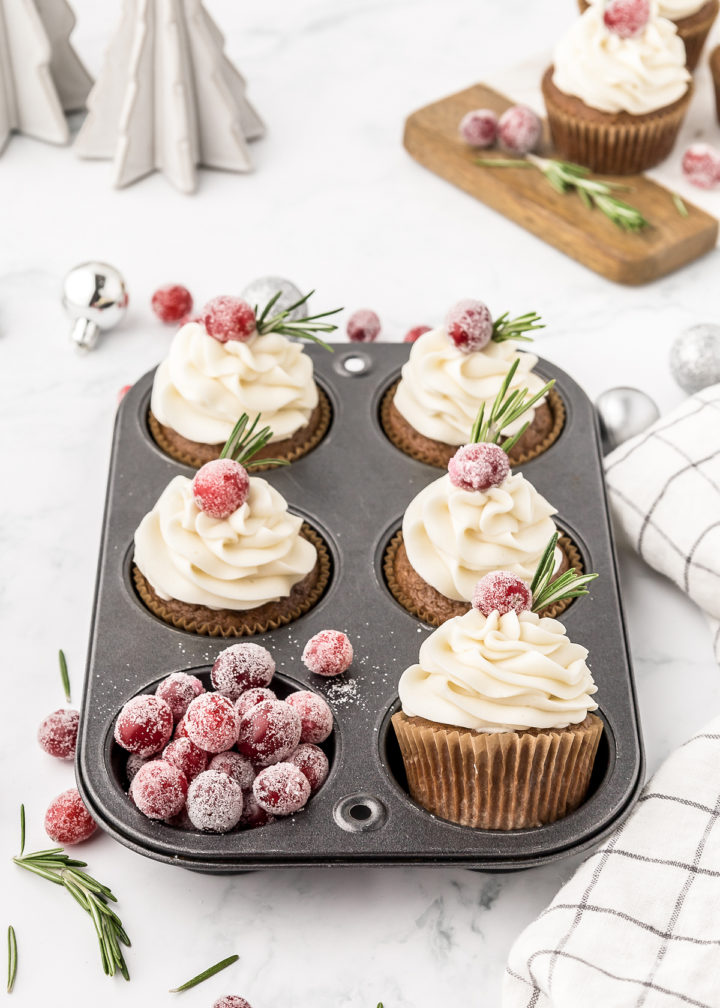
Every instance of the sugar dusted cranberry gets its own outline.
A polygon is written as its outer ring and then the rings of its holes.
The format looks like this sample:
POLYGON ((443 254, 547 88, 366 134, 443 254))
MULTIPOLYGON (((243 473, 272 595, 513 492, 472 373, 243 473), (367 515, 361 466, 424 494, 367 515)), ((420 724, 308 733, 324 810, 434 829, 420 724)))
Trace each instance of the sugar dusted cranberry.
POLYGON ((302 660, 308 669, 315 674, 328 677, 339 675, 347 671, 353 660, 353 647, 346 634, 340 631, 328 629, 320 632, 312 637, 305 646, 302 656, 302 660))
POLYGON ((462 137, 470 146, 478 148, 487 148, 493 146, 497 138, 498 126, 498 120, 496 114, 490 109, 478 109, 469 112, 463 117, 460 123, 459 130, 462 137))
POLYGON ((327 778, 329 771, 329 761, 324 751, 314 744, 303 743, 298 748, 288 759, 288 762, 296 766, 307 778, 313 793, 318 790, 327 778))
POLYGON ((142 757, 135 753, 129 753, 126 764, 126 775, 128 784, 131 784, 138 771, 154 757, 142 757))
POLYGON ((605 5, 603 16, 603 21, 608 30, 624 39, 631 38, 641 33, 649 21, 651 12, 649 0, 609 0, 605 5))
POLYGON ((151 300, 151 306, 154 313, 163 323, 174 323, 182 320, 192 311, 193 301, 191 294, 183 285, 171 284, 158 288, 153 294, 151 300))
POLYGON ((528 585, 516 576, 506 571, 497 571, 486 575, 476 584, 473 594, 472 605, 487 617, 495 610, 501 615, 511 612, 521 613, 531 608, 532 596, 528 585))
POLYGON ((308 779, 297 766, 288 762, 281 762, 260 771, 253 784, 253 793, 260 807, 273 815, 286 816, 298 811, 304 807, 310 797, 311 789, 308 779))
POLYGON ((485 492, 491 488, 500 486, 511 470, 507 454, 497 445, 489 443, 478 443, 462 446, 449 461, 448 468, 450 481, 455 487, 469 492, 476 491, 485 492))
POLYGON ((446 315, 446 327, 449 338, 460 351, 467 354, 481 350, 491 341, 493 330, 493 322, 489 310, 485 304, 479 301, 471 299, 464 299, 455 304, 446 315))
POLYGON ((251 707, 265 700, 277 700, 277 696, 271 689, 264 687, 259 687, 245 691, 235 702, 235 708, 239 717, 244 716, 251 707))
POLYGON ((226 751, 213 756, 207 768, 225 773, 237 782, 244 792, 250 790, 256 774, 255 768, 249 758, 237 752, 226 751))
POLYGON ((189 817, 195 828, 205 831, 221 833, 229 832, 239 822, 243 808, 243 793, 239 784, 225 773, 215 770, 207 770, 196 777, 189 787, 187 799, 187 810, 189 817))
POLYGON ((97 830, 97 825, 86 808, 77 789, 71 788, 62 793, 52 801, 46 813, 44 823, 46 832, 52 841, 59 844, 68 845, 76 844, 88 839, 97 830))
POLYGON ((38 730, 38 741, 42 749, 48 754, 57 758, 70 760, 74 759, 76 748, 79 723, 79 714, 76 710, 68 709, 59 709, 45 718, 41 723, 38 730))
POLYGON ((202 320, 208 335, 223 343, 230 341, 237 341, 246 342, 256 333, 256 321, 255 314, 251 306, 241 298, 230 296, 218 296, 206 304, 202 314, 202 320))
POLYGON ((164 820, 167 824, 179 829, 186 830, 193 830, 194 827, 188 815, 186 806, 183 806, 179 813, 164 820))
POLYGON ((173 735, 173 739, 186 738, 188 737, 187 730, 187 726, 186 717, 183 717, 177 724, 174 731, 173 735))
POLYGON ((204 693, 191 702, 185 717, 187 735, 198 747, 209 753, 216 753, 232 748, 237 739, 238 722, 233 703, 227 698, 217 693, 204 693))
POLYGON ((266 825, 275 821, 275 817, 269 813, 259 805, 252 790, 243 794, 243 811, 239 824, 243 827, 249 829, 257 828, 266 825))
POLYGON ((352 314, 347 323, 347 331, 348 339, 353 342, 374 342, 380 334, 381 328, 380 320, 377 314, 373 311, 369 309, 359 309, 352 314))
POLYGON ((720 184, 720 152, 709 145, 704 143, 694 143, 686 151, 682 160, 682 169, 689 182, 700 188, 710 189, 720 184))
POLYGON ((301 721, 301 742, 308 743, 321 743, 331 734, 333 727, 333 714, 326 701, 318 695, 310 691, 303 690, 292 693, 286 698, 286 703, 298 713, 301 721))
POLYGON ((181 769, 165 759, 157 759, 146 763, 136 774, 131 785, 132 798, 140 812, 152 819, 166 819, 177 815, 185 805, 188 789, 188 781, 181 769))
POLYGON ((410 329, 405 336, 403 342, 408 343, 414 343, 423 335, 427 332, 431 331, 431 327, 424 325, 420 325, 410 329))
POLYGON ((192 482, 193 497, 197 506, 203 513, 220 520, 226 519, 245 503, 248 496, 250 484, 248 473, 242 465, 232 459, 216 459, 204 464, 195 475, 192 482))
POLYGON ((235 995, 225 995, 214 1002, 212 1008, 251 1008, 250 1004, 242 997, 235 995))
POLYGON ((170 675, 159 684, 156 690, 156 695, 165 701, 171 709, 175 723, 180 722, 184 716, 191 701, 205 691, 201 680, 195 676, 182 672, 177 672, 170 675))
POLYGON ((217 658, 212 668, 211 679, 214 687, 232 700, 238 699, 244 691, 259 687, 267 687, 271 681, 275 672, 275 661, 268 650, 254 643, 242 642, 231 646, 223 650, 217 658))
POLYGON ((171 737, 173 729, 173 717, 171 709, 165 701, 153 695, 140 695, 133 698, 124 705, 116 722, 114 736, 117 743, 122 747, 141 756, 150 756, 162 750, 171 737))
POLYGON ((501 146, 508 151, 522 155, 534 150, 539 144, 542 134, 542 122, 538 115, 526 105, 515 105, 508 109, 501 117, 499 121, 498 135, 501 146))
POLYGON ((208 761, 207 753, 194 744, 189 738, 181 738, 170 741, 163 751, 162 758, 182 771, 188 782, 192 781, 196 776, 207 768, 208 761))
POLYGON ((293 752, 299 743, 302 729, 299 715, 285 702, 267 700, 253 706, 240 720, 237 745, 238 751, 260 766, 265 766, 282 761, 293 752))

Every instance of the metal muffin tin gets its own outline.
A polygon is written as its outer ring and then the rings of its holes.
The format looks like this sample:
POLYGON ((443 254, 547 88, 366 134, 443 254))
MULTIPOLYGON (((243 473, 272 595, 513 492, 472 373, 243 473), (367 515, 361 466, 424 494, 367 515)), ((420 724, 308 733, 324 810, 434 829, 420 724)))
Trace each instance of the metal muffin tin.
POLYGON ((605 728, 589 796, 579 809, 554 825, 514 832, 482 831, 453 824, 425 812, 406 792, 403 765, 389 719, 397 708, 397 684, 402 671, 417 659, 419 646, 432 630, 401 608, 388 591, 381 568, 384 552, 411 498, 441 473, 402 454, 386 437, 379 422, 379 403, 407 357, 408 345, 336 346, 334 355, 310 346, 318 380, 332 402, 333 421, 326 438, 312 453, 286 467, 262 474, 325 539, 332 553, 333 571, 329 588, 315 608, 291 625, 251 638, 270 649, 277 663, 279 692, 308 687, 326 696, 335 713, 335 730, 328 745, 331 775, 303 812, 259 829, 220 835, 184 831, 141 816, 124 793, 124 755, 111 738, 115 719, 124 702, 136 693, 153 691, 158 681, 175 670, 207 674, 218 652, 230 642, 173 629, 147 611, 135 593, 130 573, 134 530, 173 476, 194 471, 166 457, 148 434, 147 416, 153 373, 147 374, 128 392, 119 409, 114 433, 77 757, 78 784, 84 799, 102 827, 125 845, 151 858, 205 872, 226 873, 280 866, 361 864, 448 865, 500 871, 524 868, 583 850, 601 840, 629 811, 643 783, 643 753, 602 470, 598 423, 592 403, 568 374, 541 359, 536 370, 545 378, 554 377, 568 412, 564 431, 547 452, 520 468, 558 510, 557 522, 576 542, 587 568, 599 572, 590 597, 574 602, 562 618, 572 639, 588 647, 605 728), (350 672, 334 681, 310 675, 299 659, 306 640, 326 626, 346 630, 354 644, 355 660, 350 672))

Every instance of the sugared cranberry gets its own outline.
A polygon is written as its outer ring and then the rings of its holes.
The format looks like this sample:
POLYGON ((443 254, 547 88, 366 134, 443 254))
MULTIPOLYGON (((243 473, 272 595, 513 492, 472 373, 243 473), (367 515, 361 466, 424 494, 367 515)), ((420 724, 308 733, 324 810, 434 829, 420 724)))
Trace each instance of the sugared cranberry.
POLYGON ((244 792, 250 790, 256 774, 255 769, 249 758, 239 753, 227 751, 213 756, 207 768, 225 773, 237 782, 244 792))
POLYGON ((196 828, 205 831, 226 833, 239 823, 243 808, 243 793, 239 784, 225 773, 215 770, 207 770, 199 775, 190 785, 187 798, 187 810, 190 820, 196 828))
POLYGON ((311 789, 308 779, 302 771, 292 763, 281 762, 260 771, 253 784, 253 793, 259 805, 268 812, 275 815, 286 816, 298 811, 304 807, 310 797, 311 789))
POLYGON ((250 1004, 242 997, 235 995, 226 995, 214 1001, 213 1008, 251 1008, 250 1004))
POLYGON ((193 300, 189 291, 183 285, 172 284, 159 287, 152 295, 151 306, 154 313, 162 322, 169 323, 179 322, 191 312, 193 304, 193 300))
POLYGON ((245 503, 248 496, 250 484, 248 473, 242 465, 232 459, 216 459, 204 464, 195 475, 192 482, 193 497, 197 506, 203 513, 220 520, 226 519, 245 503))
POLYGON ((306 644, 302 654, 302 660, 308 669, 315 674, 328 677, 339 675, 347 671, 353 660, 353 647, 346 634, 340 631, 328 629, 320 632, 312 637, 306 644))
POLYGON ((603 21, 608 30, 624 39, 631 38, 641 33, 649 21, 651 12, 649 0, 609 0, 605 5, 603 16, 603 21))
POLYGON ((492 146, 496 141, 498 129, 498 120, 496 114, 490 109, 478 109, 469 112, 462 118, 459 128, 461 136, 470 146, 478 148, 487 148, 492 146))
POLYGON ((202 320, 208 335, 223 343, 230 341, 239 341, 244 342, 250 339, 256 331, 256 321, 255 314, 251 306, 241 298, 230 296, 218 296, 206 304, 202 314, 202 320))
POLYGON ((405 336, 403 342, 408 343, 414 343, 423 335, 427 332, 431 331, 431 327, 424 325, 420 325, 410 329, 405 336))
POLYGON ((302 690, 290 694, 286 699, 286 703, 298 713, 301 721, 301 743, 319 743, 325 740, 333 730, 333 714, 326 701, 318 695, 310 691, 302 690))
POLYGON ((313 793, 318 790, 327 778, 329 771, 329 762, 325 753, 316 745, 304 743, 286 760, 298 768, 307 778, 313 793))
POLYGON ((42 749, 48 754, 57 758, 70 760, 74 759, 76 748, 79 723, 79 714, 76 710, 68 709, 59 709, 45 718, 41 723, 38 730, 38 741, 42 749))
POLYGON ((165 701, 153 695, 140 695, 133 698, 124 705, 116 722, 114 736, 120 746, 141 756, 150 756, 162 750, 171 737, 173 729, 173 717, 171 709, 165 701))
POLYGON ((192 781, 196 776, 207 768, 208 762, 207 753, 194 744, 188 737, 171 740, 162 752, 162 759, 176 766, 184 774, 188 782, 192 781))
POLYGON ((250 708, 265 700, 277 700, 277 696, 271 689, 264 687, 260 687, 248 690, 239 697, 235 703, 235 708, 239 717, 244 716, 250 708))
POLYGON ((473 594, 472 605, 487 617, 495 610, 501 615, 513 612, 520 613, 531 608, 532 596, 528 585, 516 576, 506 571, 497 571, 486 575, 476 584, 473 594))
POLYGON ((174 731, 173 736, 174 739, 180 739, 178 738, 188 737, 187 730, 187 726, 186 717, 183 717, 177 724, 174 731))
POLYGON ((243 642, 224 649, 217 658, 212 668, 211 679, 214 687, 232 700, 238 699, 244 691, 259 687, 267 687, 271 681, 275 672, 275 661, 268 650, 254 643, 243 642))
POLYGON ((182 770, 172 763, 164 759, 150 761, 140 768, 131 784, 131 795, 139 811, 151 819, 166 819, 177 815, 185 805, 188 789, 188 782, 182 770))
POLYGON ((538 115, 529 107, 522 105, 515 105, 505 111, 499 120, 498 135, 501 146, 508 151, 522 155, 534 150, 539 144, 542 134, 542 122, 538 115))
POLYGON ((275 821, 275 817, 270 814, 259 805, 252 790, 243 794, 243 810, 239 825, 245 828, 251 829, 260 827, 266 825, 275 821))
POLYGON ((293 752, 299 743, 302 729, 299 714, 283 701, 263 701, 253 707, 240 719, 237 744, 238 751, 258 765, 265 766, 282 761, 293 752))
POLYGON ((720 184, 720 152, 709 145, 704 143, 694 143, 686 151, 682 160, 682 169, 689 182, 700 188, 710 189, 720 184))
POLYGON ((154 757, 142 757, 135 753, 129 753, 126 764, 126 776, 129 785, 142 767, 154 757))
POLYGON ((46 813, 44 822, 45 830, 52 841, 59 844, 68 845, 79 843, 89 838, 97 830, 97 825, 86 808, 77 789, 73 787, 57 796, 51 803, 46 813))
POLYGON ((204 693, 192 701, 185 716, 185 724, 188 737, 200 748, 209 753, 217 753, 232 748, 237 739, 238 722, 233 703, 227 698, 217 693, 204 693))
POLYGON ((493 332, 493 322, 489 310, 485 304, 479 301, 471 299, 464 299, 453 306, 446 315, 446 327, 449 338, 460 351, 467 354, 481 350, 490 342, 493 332))
POLYGON ((195 676, 181 672, 177 672, 170 675, 159 684, 156 690, 156 695, 165 701, 171 709, 175 723, 180 722, 184 716, 191 701, 205 691, 201 680, 195 676))
POLYGON ((354 312, 350 317, 347 323, 347 331, 348 339, 353 342, 372 342, 376 340, 380 333, 381 329, 381 324, 378 316, 374 311, 367 309, 361 309, 354 312))
POLYGON ((167 824, 179 829, 188 830, 193 830, 194 827, 188 815, 186 806, 183 806, 179 813, 165 820, 167 824))
POLYGON ((508 456, 498 445, 489 443, 477 443, 462 446, 449 461, 448 468, 450 481, 455 487, 469 492, 478 491, 485 492, 493 487, 498 487, 506 478, 510 471, 508 456))

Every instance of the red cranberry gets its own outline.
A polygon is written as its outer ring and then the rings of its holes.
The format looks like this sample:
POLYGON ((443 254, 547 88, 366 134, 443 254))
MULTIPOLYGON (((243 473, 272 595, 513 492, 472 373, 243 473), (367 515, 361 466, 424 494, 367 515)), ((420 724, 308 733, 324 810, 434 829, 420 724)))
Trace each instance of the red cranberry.
POLYGON ((250 1004, 242 997, 235 995, 225 995, 214 1002, 212 1008, 251 1008, 250 1004))
POLYGON ((204 693, 191 702, 185 717, 187 735, 197 746, 207 752, 216 753, 232 748, 237 739, 238 729, 238 721, 233 704, 228 698, 216 693, 204 693))
POLYGON ((534 150, 538 145, 542 135, 542 122, 538 115, 529 107, 522 105, 515 105, 508 109, 500 118, 498 134, 500 143, 503 148, 511 152, 522 155, 534 150))
POLYGON ((46 832, 52 841, 58 844, 69 845, 76 844, 88 839, 96 831, 97 826, 85 806, 77 789, 72 788, 62 793, 52 801, 46 813, 44 823, 46 832))
POLYGON ((205 831, 226 833, 238 824, 243 810, 243 793, 239 784, 225 773, 215 770, 207 770, 196 777, 189 787, 187 799, 187 810, 189 817, 195 828, 205 831))
POLYGON ((603 17, 604 23, 608 30, 625 39, 633 37, 641 33, 649 21, 651 12, 649 0, 608 0, 604 7, 603 17))
POLYGON ((511 612, 521 613, 531 608, 532 596, 528 585, 516 576, 506 571, 498 571, 486 575, 476 584, 473 594, 472 605, 487 617, 495 610, 501 615, 511 612))
POLYGON ((460 352, 467 354, 481 350, 490 342, 493 332, 493 322, 489 310, 485 304, 479 301, 471 299, 463 299, 451 308, 446 317, 446 325, 448 336, 460 352))
POLYGON ((150 756, 162 750, 171 737, 173 729, 173 717, 171 709, 165 701, 153 695, 140 695, 133 698, 124 705, 116 722, 114 736, 117 743, 125 749, 141 756, 150 756))
POLYGON ((152 294, 151 305, 152 309, 156 315, 162 322, 169 323, 179 322, 187 316, 192 309, 193 301, 191 294, 183 285, 171 284, 159 288, 152 294))
POLYGON ((311 638, 305 646, 302 656, 302 660, 308 669, 315 674, 328 677, 340 675, 349 668, 353 660, 353 648, 347 636, 342 632, 334 630, 323 630, 311 638))
POLYGON ((331 734, 333 727, 333 714, 326 701, 318 695, 310 691, 303 690, 292 693, 286 698, 286 703, 294 709, 300 717, 302 733, 300 742, 309 743, 321 743, 331 734))
POLYGON ((431 330, 430 326, 420 325, 410 329, 405 336, 403 342, 408 343, 414 343, 423 335, 431 330))
POLYGON ((211 517, 221 520, 226 519, 243 505, 247 499, 250 485, 249 475, 242 465, 230 459, 217 459, 204 464, 195 475, 192 481, 192 490, 195 503, 200 510, 211 517))
POLYGON ((265 700, 277 700, 277 696, 272 690, 265 687, 260 687, 248 690, 239 697, 235 703, 236 712, 239 717, 243 717, 251 707, 265 700))
POLYGON ((268 650, 254 643, 245 642, 230 646, 221 652, 214 663, 211 674, 211 680, 214 687, 232 700, 237 700, 244 691, 259 687, 267 687, 271 681, 275 672, 275 661, 268 650))
POLYGON ((188 815, 186 806, 184 806, 179 813, 164 820, 167 824, 179 829, 192 831, 194 827, 188 815))
POLYGON ((76 748, 79 723, 79 713, 75 710, 59 709, 45 718, 40 725, 38 731, 38 741, 42 749, 48 754, 57 758, 70 760, 74 759, 76 748))
POLYGON ((264 701, 252 707, 240 720, 237 745, 239 752, 251 759, 256 765, 265 766, 282 761, 296 749, 301 737, 301 724, 300 717, 289 705, 281 701, 264 701))
POLYGON ((162 758, 182 771, 188 782, 192 781, 196 776, 207 768, 208 761, 207 754, 193 743, 189 738, 181 738, 170 741, 163 751, 162 758))
POLYGON ((207 768, 225 773, 238 783, 244 792, 250 790, 256 774, 255 769, 250 759, 236 752, 227 751, 213 756, 207 768))
POLYGON ((208 335, 223 343, 230 341, 237 341, 246 342, 256 333, 256 321, 255 314, 251 306, 241 298, 230 296, 218 296, 206 304, 202 314, 202 320, 208 335))
POLYGON ((289 758, 287 762, 291 763, 297 767, 307 778, 313 793, 317 791, 327 778, 329 771, 329 764, 326 754, 317 745, 303 743, 298 748, 289 758))
POLYGON ((261 808, 256 799, 254 794, 251 790, 243 793, 243 811, 239 824, 245 828, 251 829, 260 827, 266 825, 275 821, 275 817, 268 813, 265 809, 261 808))
POLYGON ((497 115, 490 109, 479 109, 468 112, 461 120, 459 129, 462 137, 470 146, 478 148, 487 148, 493 146, 497 138, 498 126, 497 115))
POLYGON ((355 342, 374 342, 380 334, 381 328, 380 320, 378 316, 374 311, 367 309, 361 309, 354 312, 350 317, 347 323, 347 334, 350 341, 355 342))
POLYGON ((138 771, 147 763, 151 761, 153 757, 142 757, 135 753, 129 753, 126 764, 126 775, 128 784, 131 784, 138 771))
POLYGON ((685 153, 682 160, 682 169, 688 180, 694 185, 700 188, 707 189, 715 188, 720 182, 720 152, 705 143, 695 143, 690 146, 685 153))
POLYGON ((450 482, 457 488, 470 492, 474 491, 487 492, 490 488, 500 486, 510 473, 510 466, 507 454, 497 445, 489 443, 475 443, 460 447, 448 464, 450 482))
POLYGON ((132 781, 131 790, 132 797, 139 811, 151 819, 167 819, 179 814, 185 805, 188 789, 188 783, 184 773, 174 764, 164 759, 150 761, 139 770, 132 781))
POLYGON ((205 692, 204 687, 200 679, 195 676, 181 672, 177 672, 170 675, 159 684, 156 690, 156 695, 166 702, 170 708, 175 722, 180 722, 184 716, 191 701, 197 696, 205 692))
POLYGON ((177 739, 185 737, 188 737, 187 730, 187 726, 186 717, 184 716, 177 724, 174 731, 173 735, 173 739, 177 739))
POLYGON ((298 811, 304 807, 310 797, 311 789, 308 779, 293 763, 281 762, 260 771, 253 784, 253 793, 259 805, 268 812, 275 815, 286 816, 298 811))

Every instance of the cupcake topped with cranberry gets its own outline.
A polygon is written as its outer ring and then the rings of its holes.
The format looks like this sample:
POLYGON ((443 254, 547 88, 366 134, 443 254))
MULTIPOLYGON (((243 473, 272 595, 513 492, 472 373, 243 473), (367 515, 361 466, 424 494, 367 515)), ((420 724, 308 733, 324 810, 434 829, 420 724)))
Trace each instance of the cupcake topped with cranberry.
MULTIPOLYGON (((284 310, 275 309, 278 294, 261 310, 236 297, 220 296, 207 303, 199 318, 183 325, 173 340, 168 357, 158 367, 153 385, 149 419, 150 429, 159 446, 176 460, 195 466, 218 457, 240 414, 258 415, 272 431, 272 444, 265 453, 290 461, 300 457, 317 444, 329 426, 330 412, 329 402, 315 383, 312 362, 297 339, 307 339, 330 349, 320 336, 334 331, 337 327, 326 320, 334 311, 306 317, 301 309, 311 294, 284 310)), ((260 455, 256 461, 266 466, 270 463, 260 455)))

